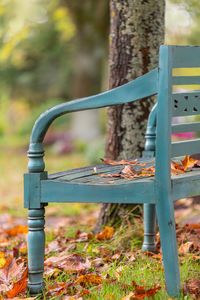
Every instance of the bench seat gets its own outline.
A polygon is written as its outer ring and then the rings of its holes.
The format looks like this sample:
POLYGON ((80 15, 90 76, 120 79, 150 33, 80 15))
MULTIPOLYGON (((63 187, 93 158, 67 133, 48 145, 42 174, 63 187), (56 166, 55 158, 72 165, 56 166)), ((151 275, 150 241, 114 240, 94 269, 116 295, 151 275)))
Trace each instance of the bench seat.
MULTIPOLYGON (((73 194, 76 192, 76 202, 85 203, 93 203, 95 198, 97 203, 143 203, 144 199, 147 203, 156 204, 155 186, 155 177, 141 177, 132 179, 128 178, 114 177, 100 177, 99 174, 117 174, 121 172, 125 165, 117 165, 97 164, 86 167, 74 169, 48 175, 48 180, 41 180, 41 191, 43 203, 55 202, 74 202, 73 194), (135 202, 134 199, 138 199, 135 202)), ((175 175, 171 176, 172 188, 172 198, 174 201, 184 197, 192 197, 200 194, 200 188, 199 184, 200 176, 200 168, 197 167, 183 174, 175 175)), ((151 167, 154 163, 154 159, 139 158, 137 163, 146 163, 146 167, 151 167)), ((144 167, 142 166, 133 166, 136 171, 144 167)))

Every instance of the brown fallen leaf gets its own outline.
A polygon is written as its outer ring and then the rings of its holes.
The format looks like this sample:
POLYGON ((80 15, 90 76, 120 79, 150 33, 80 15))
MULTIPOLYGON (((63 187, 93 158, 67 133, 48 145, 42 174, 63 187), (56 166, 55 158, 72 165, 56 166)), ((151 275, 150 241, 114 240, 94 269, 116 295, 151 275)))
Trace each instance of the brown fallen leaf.
MULTIPOLYGON (((137 299, 141 299, 144 299, 145 297, 149 298, 154 296, 157 292, 157 291, 161 289, 161 287, 159 286, 154 285, 154 287, 150 289, 148 289, 144 286, 140 286, 134 281, 131 283, 133 284, 134 292, 134 296, 139 298, 137 299)), ((137 298, 135 298, 136 300, 137 298)))
POLYGON ((113 237, 114 233, 114 229, 113 227, 105 226, 105 229, 103 231, 96 235, 97 239, 100 240, 109 240, 113 237))
POLYGON ((122 298, 121 300, 139 300, 139 298, 135 296, 135 294, 136 293, 132 292, 130 294, 122 298))
MULTIPOLYGON (((106 159, 100 159, 105 163, 111 165, 130 165, 135 164, 133 165, 137 164, 137 163, 137 159, 130 161, 126 160, 116 161, 108 159, 104 158, 106 159)), ((138 164, 139 165, 146 165, 144 164, 138 164)))
POLYGON ((180 164, 173 161, 171 161, 171 175, 173 175, 184 174, 185 172, 182 165, 180 165, 180 164))
POLYGON ((121 177, 121 175, 119 174, 108 174, 98 173, 98 176, 101 177, 121 177))
POLYGON ((0 283, 7 284, 9 285, 10 282, 17 281, 21 279, 22 274, 23 274, 25 269, 24 264, 24 262, 17 264, 16 259, 12 257, 10 255, 6 258, 6 262, 4 265, 0 270, 0 283))
POLYGON ((140 175, 142 171, 141 170, 137 171, 134 169, 133 168, 131 165, 127 165, 127 167, 126 165, 122 171, 123 174, 129 176, 127 177, 131 176, 140 175))
POLYGON ((51 296, 55 295, 58 296, 62 294, 65 291, 66 287, 66 282, 54 282, 54 283, 49 285, 48 287, 48 291, 51 292, 47 294, 50 294, 51 296))
POLYGON ((81 256, 77 254, 67 255, 62 255, 62 252, 60 256, 52 256, 46 259, 44 263, 45 267, 49 267, 58 268, 63 270, 67 272, 74 273, 83 273, 87 271, 90 267, 91 266, 91 262, 88 261, 90 260, 85 259, 81 256))
POLYGON ((111 184, 115 182, 114 180, 111 180, 104 182, 104 184, 111 184))
POLYGON ((75 235, 75 241, 78 242, 85 242, 90 240, 94 238, 94 234, 90 233, 82 232, 79 230, 78 230, 75 235))
POLYGON ((20 293, 25 291, 28 283, 27 281, 28 269, 27 267, 22 275, 21 279, 13 283, 13 285, 11 289, 7 291, 7 296, 8 298, 12 298, 16 296, 20 293))
POLYGON ((179 254, 183 255, 194 252, 197 248, 198 249, 197 245, 195 243, 191 242, 187 242, 182 244, 181 245, 178 250, 179 254))
POLYGON ((192 158, 188 155, 187 154, 182 162, 181 160, 184 169, 185 171, 194 167, 195 166, 200 166, 200 161, 197 160, 192 158))
POLYGON ((185 282, 183 286, 183 293, 184 295, 188 294, 194 296, 195 298, 193 299, 199 299, 200 293, 200 280, 196 278, 192 277, 190 278, 188 278, 185 282))
POLYGON ((87 275, 82 275, 74 282, 79 284, 84 287, 87 286, 88 284, 93 285, 98 285, 102 283, 103 282, 103 278, 99 275, 95 274, 85 274, 87 275))

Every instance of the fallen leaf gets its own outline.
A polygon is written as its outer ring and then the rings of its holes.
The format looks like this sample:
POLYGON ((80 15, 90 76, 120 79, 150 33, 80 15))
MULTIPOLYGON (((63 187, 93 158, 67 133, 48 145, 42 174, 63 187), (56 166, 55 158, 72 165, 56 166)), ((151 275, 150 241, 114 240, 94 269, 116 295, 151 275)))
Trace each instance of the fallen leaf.
MULTIPOLYGON (((137 159, 130 161, 127 160, 115 161, 108 159, 100 159, 105 163, 111 165, 129 165, 134 164, 134 166, 137 162, 137 159)), ((141 164, 144 165, 146 164, 141 164)))
POLYGON ((121 174, 108 174, 98 173, 98 176, 101 177, 121 177, 121 174))
POLYGON ((96 174, 97 172, 97 167, 94 167, 93 170, 94 170, 92 174, 96 174))
POLYGON ((200 162, 197 160, 189 157, 191 156, 187 155, 186 155, 183 161, 181 161, 185 171, 194 167, 195 165, 198 166, 200 165, 200 162))
POLYGON ((110 256, 114 253, 112 251, 102 246, 101 246, 97 249, 99 250, 99 254, 104 257, 110 256))
POLYGON ((171 175, 175 175, 184 174, 185 172, 183 166, 178 163, 177 163, 173 161, 171 161, 171 175))
POLYGON ((23 274, 24 270, 24 263, 17 264, 15 259, 10 256, 9 255, 6 259, 6 263, 4 265, 0 270, 0 283, 9 284, 10 281, 17 281, 21 278, 21 274, 23 274))
POLYGON ((192 230, 193 229, 200 229, 200 224, 188 224, 188 228, 192 230))
POLYGON ((10 236, 15 236, 19 234, 27 234, 28 232, 28 226, 18 225, 14 226, 12 229, 6 230, 6 233, 10 236))
POLYGON ((80 273, 85 272, 90 268, 91 264, 88 260, 77 254, 71 254, 73 255, 68 255, 52 256, 45 260, 44 265, 49 268, 49 267, 58 268, 63 270, 67 272, 74 273, 80 273))
POLYGON ((114 229, 113 227, 105 226, 105 229, 96 236, 98 240, 109 240, 113 237, 114 233, 114 229))
POLYGON ((199 248, 196 246, 198 245, 194 245, 196 244, 192 242, 187 242, 183 244, 179 247, 178 251, 180 255, 181 254, 184 255, 192 252, 196 250, 195 249, 199 248))
MULTIPOLYGON (((135 297, 137 297, 140 299, 144 299, 145 297, 149 298, 154 296, 157 292, 157 291, 161 289, 161 287, 159 286, 154 285, 154 287, 150 289, 148 289, 144 286, 140 286, 134 281, 132 282, 134 289, 134 293, 135 297)), ((136 298, 134 298, 136 299, 138 298, 136 298)))
POLYGON ((98 285, 102 283, 103 281, 102 277, 98 275, 94 274, 85 274, 87 275, 82 275, 74 282, 80 284, 82 286, 87 286, 88 283, 92 285, 98 285))
POLYGON ((48 288, 49 293, 50 291, 51 296, 54 295, 58 296, 62 294, 65 291, 66 287, 66 282, 54 282, 54 283, 49 285, 48 288))
POLYGON ((79 229, 76 233, 75 237, 75 241, 78 242, 85 242, 94 238, 94 234, 91 233, 81 232, 79 229))
POLYGON ((138 300, 139 298, 135 296, 135 294, 136 293, 132 292, 130 294, 122 298, 121 300, 138 300))
POLYGON ((90 291, 88 290, 82 290, 81 295, 79 296, 89 295, 90 293, 90 291))
POLYGON ((131 176, 140 175, 142 171, 140 170, 138 171, 134 170, 132 166, 130 165, 127 166, 126 165, 122 171, 122 173, 128 176, 131 176))
POLYGON ((28 283, 27 281, 28 269, 29 268, 26 268, 20 280, 17 281, 13 283, 13 285, 11 289, 7 291, 7 296, 8 298, 12 298, 14 297, 20 293, 25 291, 28 283))
POLYGON ((3 253, 0 253, 0 268, 1 268, 6 264, 5 253, 1 252, 3 253))
POLYGON ((112 180, 104 182, 104 184, 111 184, 115 182, 114 180, 112 180))
POLYGON ((183 294, 189 294, 194 296, 196 300, 197 298, 198 300, 197 296, 198 298, 200 295, 200 280, 196 278, 192 277, 186 280, 184 285, 183 286, 183 294))

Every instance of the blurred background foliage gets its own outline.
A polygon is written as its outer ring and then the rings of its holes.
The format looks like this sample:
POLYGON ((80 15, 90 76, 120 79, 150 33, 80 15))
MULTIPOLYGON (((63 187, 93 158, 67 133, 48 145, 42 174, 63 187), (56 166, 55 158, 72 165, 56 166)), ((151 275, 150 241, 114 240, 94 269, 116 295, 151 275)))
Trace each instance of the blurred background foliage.
MULTIPOLYGON (((28 146, 29 136, 34 122, 41 112, 61 102, 93 94, 107 89, 108 75, 109 19, 109 0, 98 1, 94 0, 0 0, 0 147, 1 151, 0 160, 1 170, 5 175, 0 184, 1 198, 7 201, 8 197, 15 199, 18 194, 22 195, 22 191, 15 190, 14 186, 22 186, 21 174, 25 171, 26 167, 25 153, 28 146), (14 185, 11 192, 9 188, 10 184, 14 185)), ((106 130, 106 120, 105 113, 103 109, 99 116, 93 112, 93 116, 73 114, 59 118, 52 127, 46 138, 46 144, 53 146, 46 149, 51 155, 69 153, 59 163, 57 159, 51 159, 51 165, 47 165, 53 172, 64 168, 77 167, 82 164, 96 162, 96 157, 102 157, 104 152, 103 136, 106 130), (74 140, 73 128, 77 123, 82 130, 81 135, 85 132, 97 127, 95 138, 90 142, 79 139, 74 140), (84 159, 80 156, 84 152, 84 159), (91 119, 91 123, 85 121, 91 119)), ((166 44, 200 44, 200 8, 198 0, 166 0, 166 44)), ((20 204, 22 200, 20 195, 20 204)))
MULTIPOLYGON (((42 111, 67 99, 71 99, 93 94, 107 88, 108 37, 109 29, 109 0, 100 1, 90 0, 81 1, 77 0, 72 1, 68 0, 0 0, 0 129, 0 141, 11 143, 15 141, 28 143, 27 137, 36 118, 42 111)), ((166 43, 189 44, 200 44, 200 8, 198 0, 172 0, 167 2, 166 17, 166 43)), ((54 125, 55 129, 65 123, 68 128, 70 123, 67 116, 59 121, 54 125)), ((105 132, 105 114, 102 112, 100 126, 101 131, 105 132)))

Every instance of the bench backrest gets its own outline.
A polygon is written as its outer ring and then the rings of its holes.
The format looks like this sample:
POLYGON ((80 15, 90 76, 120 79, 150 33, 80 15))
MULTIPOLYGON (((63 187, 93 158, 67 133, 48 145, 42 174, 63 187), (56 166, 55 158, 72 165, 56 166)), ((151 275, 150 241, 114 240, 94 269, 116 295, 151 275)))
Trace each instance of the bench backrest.
POLYGON ((167 46, 165 45, 160 47, 159 64, 159 83, 158 90, 157 113, 156 148, 156 179, 161 184, 166 184, 170 189, 170 165, 171 157, 175 157, 190 154, 200 153, 200 139, 171 143, 171 134, 174 133, 196 131, 200 130, 200 123, 187 123, 176 125, 172 125, 172 118, 175 116, 187 116, 200 114, 200 91, 184 91, 184 88, 178 92, 174 92, 175 87, 200 85, 200 76, 189 76, 187 75, 189 68, 200 68, 200 46, 167 46), (184 71, 186 75, 177 76, 180 71, 184 71))

